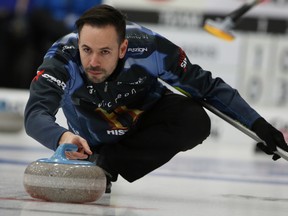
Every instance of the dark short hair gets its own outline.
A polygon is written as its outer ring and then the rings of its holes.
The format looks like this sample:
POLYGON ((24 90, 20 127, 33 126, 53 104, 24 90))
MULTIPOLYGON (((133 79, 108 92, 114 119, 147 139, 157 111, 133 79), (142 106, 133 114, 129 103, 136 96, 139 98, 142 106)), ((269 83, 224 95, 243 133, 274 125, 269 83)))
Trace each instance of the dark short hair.
POLYGON ((79 33, 82 29, 84 25, 84 24, 88 24, 92 26, 101 27, 105 26, 110 25, 114 26, 118 35, 118 42, 121 43, 124 41, 126 33, 126 16, 123 14, 118 10, 113 7, 108 5, 103 4, 101 5, 95 6, 83 13, 83 14, 76 22, 76 27, 79 33))

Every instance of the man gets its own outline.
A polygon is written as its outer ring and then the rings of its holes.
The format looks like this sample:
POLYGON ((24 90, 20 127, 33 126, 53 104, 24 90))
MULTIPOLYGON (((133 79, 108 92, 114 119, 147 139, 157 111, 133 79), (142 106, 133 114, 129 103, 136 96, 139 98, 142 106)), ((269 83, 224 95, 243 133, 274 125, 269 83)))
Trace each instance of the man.
MULTIPOLYGON (((49 49, 39 70, 30 87, 30 96, 25 112, 25 125, 27 133, 47 147, 54 150, 60 145, 66 143, 76 144, 79 148, 78 152, 67 152, 68 159, 81 159, 93 161, 105 170, 109 180, 116 181, 119 174, 131 183, 167 162, 178 152, 190 149, 201 143, 210 135, 210 119, 198 101, 204 100, 229 116, 251 129, 261 138, 267 142, 267 146, 262 145, 262 149, 269 154, 273 154, 277 146, 288 150, 282 134, 267 122, 241 98, 237 91, 232 88, 219 78, 213 79, 210 73, 191 63, 182 49, 156 33, 134 23, 126 23, 125 18, 118 10, 106 5, 91 8, 76 21, 77 33, 72 33, 59 40, 49 49), (60 126, 55 123, 55 115, 61 106, 67 119, 69 130, 60 126), (159 82, 158 78, 183 91, 191 97, 186 97, 174 94, 159 82)), ((274 154, 274 159, 280 158, 274 154)))

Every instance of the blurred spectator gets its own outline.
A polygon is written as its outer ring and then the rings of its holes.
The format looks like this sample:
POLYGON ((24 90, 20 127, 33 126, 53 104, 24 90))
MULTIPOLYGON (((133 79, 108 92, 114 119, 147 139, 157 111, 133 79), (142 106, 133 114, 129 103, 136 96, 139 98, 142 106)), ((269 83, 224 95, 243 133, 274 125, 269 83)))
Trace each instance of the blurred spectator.
POLYGON ((28 88, 32 79, 36 73, 37 67, 41 64, 43 56, 47 50, 57 39, 71 31, 74 27, 74 21, 86 10, 92 6, 102 2, 98 0, 0 0, 0 73, 1 71, 0 87, 17 88, 28 88))
POLYGON ((49 10, 54 19, 60 21, 64 21, 64 22, 68 28, 73 29, 75 21, 77 20, 80 15, 89 8, 95 5, 101 4, 103 2, 100 0, 29 0, 33 2, 34 7, 38 8, 42 8, 45 10, 49 10))
MULTIPOLYGON (((2 87, 14 87, 17 82, 14 81, 13 77, 15 73, 16 65, 19 59, 24 51, 25 46, 25 42, 28 37, 27 23, 24 16, 25 14, 24 10, 28 10, 28 7, 24 9, 23 5, 17 5, 17 0, 1 0, 0 5, 0 70, 1 74, 0 85, 2 87)), ((23 68, 24 71, 27 68, 23 68)))

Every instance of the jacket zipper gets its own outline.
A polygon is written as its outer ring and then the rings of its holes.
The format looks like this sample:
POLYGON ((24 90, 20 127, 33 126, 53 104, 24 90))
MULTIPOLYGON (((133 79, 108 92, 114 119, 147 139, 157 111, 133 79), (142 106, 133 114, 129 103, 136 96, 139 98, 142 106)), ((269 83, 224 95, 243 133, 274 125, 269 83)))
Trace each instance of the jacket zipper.
POLYGON ((104 88, 104 92, 107 92, 108 88, 108 82, 106 80, 104 88))

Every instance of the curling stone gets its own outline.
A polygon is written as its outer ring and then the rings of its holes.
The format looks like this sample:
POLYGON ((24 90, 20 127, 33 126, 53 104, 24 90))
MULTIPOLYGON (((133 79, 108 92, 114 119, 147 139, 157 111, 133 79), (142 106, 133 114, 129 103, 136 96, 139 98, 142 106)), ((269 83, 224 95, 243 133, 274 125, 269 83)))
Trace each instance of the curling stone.
POLYGON ((58 202, 77 203, 93 202, 99 199, 104 194, 106 187, 106 177, 104 171, 99 167, 89 161, 75 160, 70 160, 66 158, 65 151, 77 151, 78 147, 73 144, 64 144, 59 146, 51 158, 40 159, 29 164, 25 170, 24 175, 24 188, 31 197, 48 201, 58 202))

